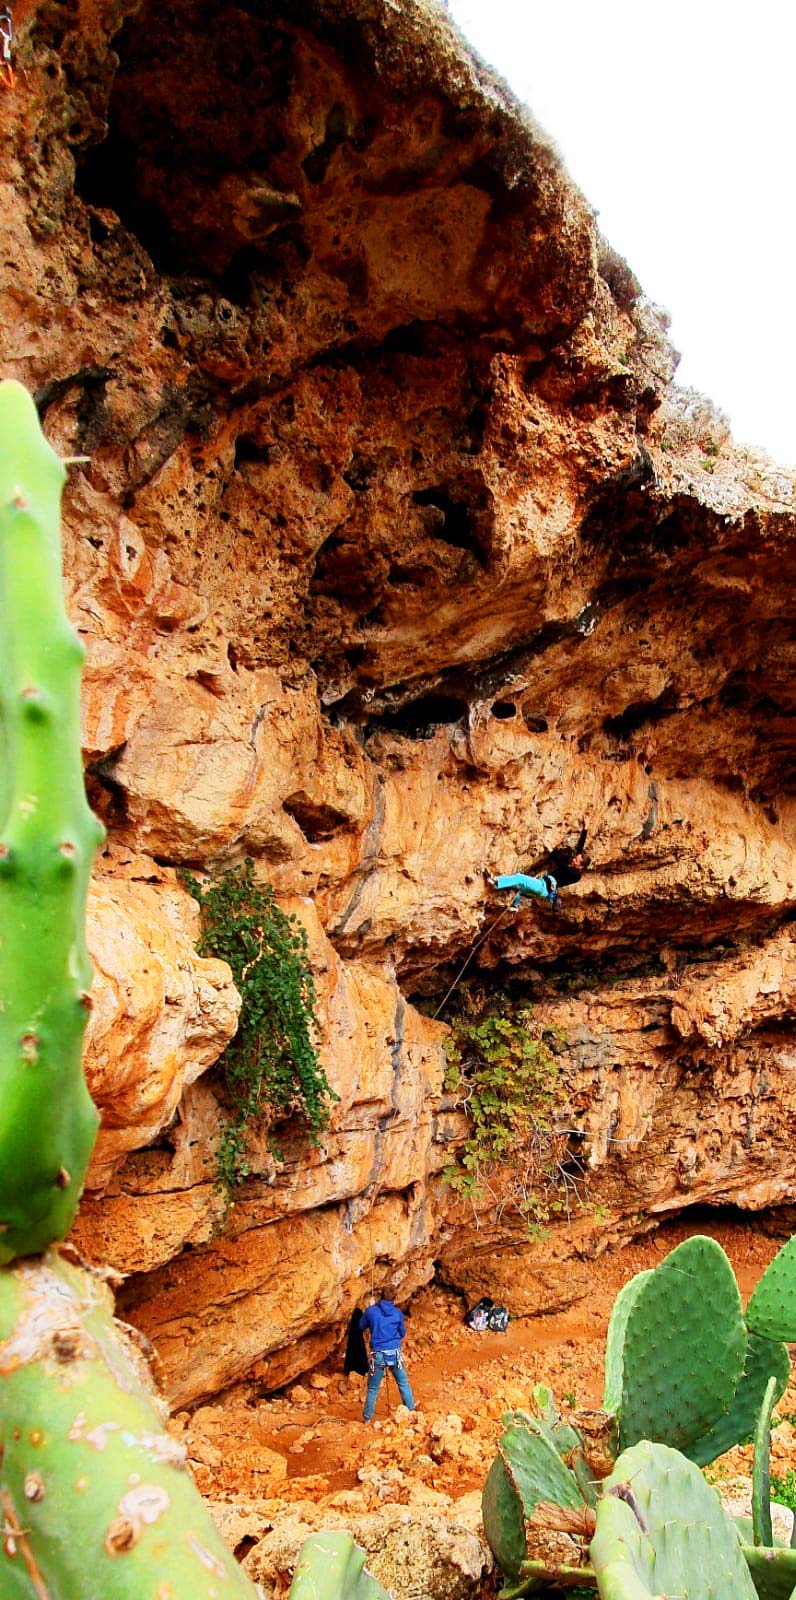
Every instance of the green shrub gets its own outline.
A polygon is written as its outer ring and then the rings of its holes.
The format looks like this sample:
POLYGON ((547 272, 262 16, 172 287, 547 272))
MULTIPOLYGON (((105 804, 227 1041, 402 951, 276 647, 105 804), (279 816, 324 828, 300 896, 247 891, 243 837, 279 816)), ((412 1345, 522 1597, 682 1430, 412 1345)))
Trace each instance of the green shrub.
POLYGON ((790 1508, 796 1515, 796 1470, 790 1468, 783 1478, 772 1474, 770 1479, 771 1493, 771 1500, 790 1508))
POLYGON ((532 1237, 555 1215, 570 1211, 572 1199, 581 1200, 577 1183, 566 1164, 568 1138, 555 1130, 555 1112, 562 1110, 561 1066, 550 1048, 534 1028, 532 1006, 520 1006, 476 1020, 454 1019, 445 1047, 448 1062, 444 1088, 456 1096, 469 1121, 469 1133, 456 1162, 448 1165, 441 1174, 452 1189, 476 1202, 491 1194, 501 1211, 507 1204, 521 1219, 532 1237))
POLYGON ((306 1125, 314 1144, 328 1124, 331 1103, 338 1098, 331 1089, 318 1059, 319 1030, 314 982, 307 958, 307 936, 303 926, 280 909, 271 886, 256 883, 252 859, 202 883, 186 871, 179 876, 200 907, 202 930, 197 952, 227 961, 243 1001, 237 1030, 220 1060, 233 1109, 217 1151, 219 1181, 229 1190, 250 1173, 245 1144, 248 1126, 257 1120, 267 1126, 296 1116, 306 1125))

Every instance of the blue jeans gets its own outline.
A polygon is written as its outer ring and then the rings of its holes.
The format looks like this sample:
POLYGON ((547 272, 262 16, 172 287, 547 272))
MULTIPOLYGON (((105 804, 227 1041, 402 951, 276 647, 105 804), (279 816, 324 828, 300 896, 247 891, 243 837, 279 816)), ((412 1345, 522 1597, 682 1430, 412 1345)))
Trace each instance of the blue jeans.
POLYGON ((405 1368, 403 1364, 400 1350, 375 1351, 372 1356, 373 1370, 369 1375, 363 1418, 366 1422, 370 1421, 374 1412, 378 1394, 388 1366, 397 1382, 403 1404, 411 1411, 415 1409, 414 1399, 405 1368))
POLYGON ((555 879, 549 876, 549 882, 544 878, 533 877, 522 873, 517 874, 497 877, 495 886, 499 889, 514 889, 518 891, 515 901, 517 905, 523 894, 534 895, 545 900, 555 899, 555 879), (550 893, 549 883, 553 885, 553 894, 550 893))

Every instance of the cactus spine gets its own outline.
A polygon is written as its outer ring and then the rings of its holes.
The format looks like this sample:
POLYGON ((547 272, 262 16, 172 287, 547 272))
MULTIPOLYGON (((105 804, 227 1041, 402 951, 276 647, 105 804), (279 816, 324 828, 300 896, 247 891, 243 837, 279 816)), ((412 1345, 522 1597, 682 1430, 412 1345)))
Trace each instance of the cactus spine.
POLYGON ((88 1008, 91 971, 84 943, 85 902, 92 860, 103 831, 86 803, 79 738, 80 673, 84 650, 66 617, 61 589, 59 501, 65 470, 41 433, 33 400, 19 383, 0 383, 0 735, 3 744, 0 766, 0 1242, 0 1263, 41 1250, 65 1236, 74 1217, 99 1122, 82 1074, 81 1049, 88 1008))

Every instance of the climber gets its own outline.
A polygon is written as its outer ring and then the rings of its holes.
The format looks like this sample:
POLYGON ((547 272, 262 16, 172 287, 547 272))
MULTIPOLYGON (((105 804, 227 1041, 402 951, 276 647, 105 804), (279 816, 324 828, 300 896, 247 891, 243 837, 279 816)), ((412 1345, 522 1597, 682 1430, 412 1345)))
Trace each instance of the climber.
POLYGON ((416 1407, 407 1375, 401 1346, 406 1333, 405 1316, 386 1292, 376 1303, 369 1307, 360 1319, 360 1330, 369 1334, 371 1350, 366 1398, 362 1419, 368 1424, 372 1419, 379 1391, 387 1369, 391 1370, 396 1380, 403 1404, 412 1412, 416 1407))
POLYGON ((524 895, 535 896, 549 903, 553 911, 559 910, 559 890, 579 881, 588 864, 584 849, 588 828, 583 824, 574 849, 563 845, 550 852, 545 863, 546 869, 539 877, 521 873, 493 877, 488 871, 484 874, 490 887, 500 890, 516 889, 516 893, 512 904, 515 909, 519 908, 524 895))
POLYGON ((14 75, 11 57, 14 35, 13 22, 10 7, 5 5, 0 8, 0 83, 9 90, 14 88, 14 75))

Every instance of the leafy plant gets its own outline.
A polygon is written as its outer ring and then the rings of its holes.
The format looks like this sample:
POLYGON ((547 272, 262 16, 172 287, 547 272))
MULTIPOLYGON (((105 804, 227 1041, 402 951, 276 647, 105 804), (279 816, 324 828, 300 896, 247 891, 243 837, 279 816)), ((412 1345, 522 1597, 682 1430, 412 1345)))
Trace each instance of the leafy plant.
POLYGON ((791 1509, 796 1516, 796 1469, 789 1469, 783 1478, 772 1473, 770 1481, 771 1489, 771 1499, 791 1509))
POLYGON ((227 961, 243 1002, 237 1031, 220 1060, 233 1109, 220 1141, 217 1156, 219 1181, 229 1190, 248 1176, 247 1130, 255 1120, 269 1127, 291 1117, 301 1118, 315 1144, 328 1123, 331 1103, 338 1098, 330 1087, 318 1058, 319 1029, 315 987, 308 961, 306 932, 294 916, 286 914, 278 905, 272 887, 257 883, 251 858, 203 884, 187 871, 180 877, 201 908, 202 928, 198 951, 227 961))
POLYGON ((530 1235, 538 1234, 552 1217, 570 1212, 573 1199, 581 1200, 577 1181, 565 1163, 568 1155, 566 1135, 556 1132, 553 1113, 561 1101, 561 1067, 547 1042, 534 1029, 532 1008, 522 1004, 515 1009, 471 1019, 454 1019, 445 1045, 447 1060, 445 1088, 456 1096, 467 1116, 470 1129, 457 1161, 444 1169, 442 1176, 452 1189, 476 1202, 492 1196, 501 1212, 508 1205, 519 1215, 530 1235))

